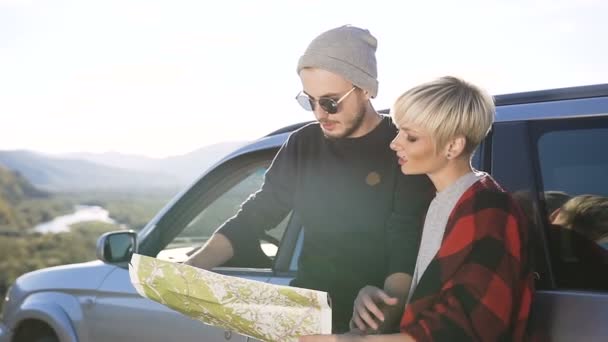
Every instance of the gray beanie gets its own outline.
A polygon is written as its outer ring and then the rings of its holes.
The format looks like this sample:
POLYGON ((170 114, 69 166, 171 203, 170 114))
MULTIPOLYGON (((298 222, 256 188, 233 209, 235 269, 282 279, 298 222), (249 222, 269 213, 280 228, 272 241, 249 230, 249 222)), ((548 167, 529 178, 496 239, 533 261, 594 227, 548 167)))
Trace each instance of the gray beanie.
POLYGON ((298 75, 303 68, 311 67, 326 70, 339 75, 348 80, 361 89, 367 90, 372 98, 376 96, 378 91, 377 70, 375 54, 377 46, 377 39, 367 30, 347 25, 332 29, 321 34, 313 40, 299 60, 297 68, 298 75))

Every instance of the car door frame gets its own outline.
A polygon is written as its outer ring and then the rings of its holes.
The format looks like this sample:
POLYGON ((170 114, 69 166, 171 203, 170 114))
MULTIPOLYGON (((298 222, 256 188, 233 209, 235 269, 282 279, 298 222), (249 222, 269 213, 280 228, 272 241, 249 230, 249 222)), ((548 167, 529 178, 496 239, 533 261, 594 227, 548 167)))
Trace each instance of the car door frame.
POLYGON ((159 217, 152 222, 153 227, 147 232, 141 235, 140 245, 138 250, 139 254, 155 257, 160 251, 182 232, 185 228, 199 213, 210 205, 226 191, 243 179, 247 172, 241 172, 237 170, 250 169, 256 166, 268 166, 278 151, 278 147, 258 150, 242 154, 223 162, 212 169, 191 186, 159 217))

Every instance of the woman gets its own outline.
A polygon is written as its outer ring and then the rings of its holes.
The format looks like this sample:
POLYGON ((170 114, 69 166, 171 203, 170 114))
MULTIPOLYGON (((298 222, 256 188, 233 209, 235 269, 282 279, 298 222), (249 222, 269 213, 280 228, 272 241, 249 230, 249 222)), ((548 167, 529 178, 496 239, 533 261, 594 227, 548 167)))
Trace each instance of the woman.
MULTIPOLYGON (((489 175, 475 170, 471 167, 470 160, 475 149, 485 137, 493 123, 495 109, 492 98, 477 87, 453 77, 445 77, 419 86, 404 93, 395 103, 391 113, 400 131, 390 146, 396 152, 403 174, 427 174, 438 191, 427 212, 417 261, 400 327, 400 333, 391 335, 336 335, 303 337, 300 341, 499 341, 520 341, 524 339, 533 291, 533 278, 529 262, 528 237, 524 216, 514 200, 489 175)), ((367 287, 358 294, 352 322, 360 329, 376 328, 383 316, 379 306, 397 303, 378 288, 367 287)))

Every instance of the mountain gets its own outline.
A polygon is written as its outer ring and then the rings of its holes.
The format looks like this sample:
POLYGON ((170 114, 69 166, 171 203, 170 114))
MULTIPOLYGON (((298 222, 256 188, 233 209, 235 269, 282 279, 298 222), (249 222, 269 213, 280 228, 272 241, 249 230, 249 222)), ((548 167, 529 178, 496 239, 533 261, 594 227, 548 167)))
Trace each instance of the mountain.
POLYGON ((9 169, 17 171, 34 185, 39 188, 52 191, 95 190, 116 190, 177 189, 189 184, 197 178, 208 168, 232 151, 245 144, 245 142, 227 142, 204 147, 187 154, 163 158, 155 158, 111 152, 98 154, 88 153, 76 153, 61 155, 48 155, 25 150, 9 151, 0 151, 0 164, 9 169))
POLYGON ((83 160, 53 157, 29 151, 0 151, 0 165, 18 172, 36 187, 52 191, 61 191, 103 189, 108 190, 175 188, 181 186, 180 182, 173 176, 165 174, 141 171, 136 171, 110 167, 83 160))
POLYGON ((89 161, 98 164, 110 167, 119 168, 137 171, 160 173, 171 175, 177 179, 181 184, 189 184, 201 175, 204 171, 229 153, 244 145, 247 142, 225 142, 211 145, 201 148, 189 153, 182 155, 163 158, 153 158, 136 155, 124 154, 115 152, 99 153, 75 153, 64 155, 65 157, 89 161))

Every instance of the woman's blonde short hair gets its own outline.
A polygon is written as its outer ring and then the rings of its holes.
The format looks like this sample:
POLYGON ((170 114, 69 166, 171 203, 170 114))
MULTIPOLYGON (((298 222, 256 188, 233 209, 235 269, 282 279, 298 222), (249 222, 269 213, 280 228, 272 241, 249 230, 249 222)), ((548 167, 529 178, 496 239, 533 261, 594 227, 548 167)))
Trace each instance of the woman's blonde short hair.
POLYGON ((437 150, 444 147, 452 139, 460 135, 466 137, 465 153, 471 154, 485 137, 491 128, 495 114, 495 105, 492 97, 480 88, 455 77, 447 76, 415 87, 407 91, 397 99, 391 111, 395 123, 399 126, 409 123, 413 123, 430 131, 437 150))

